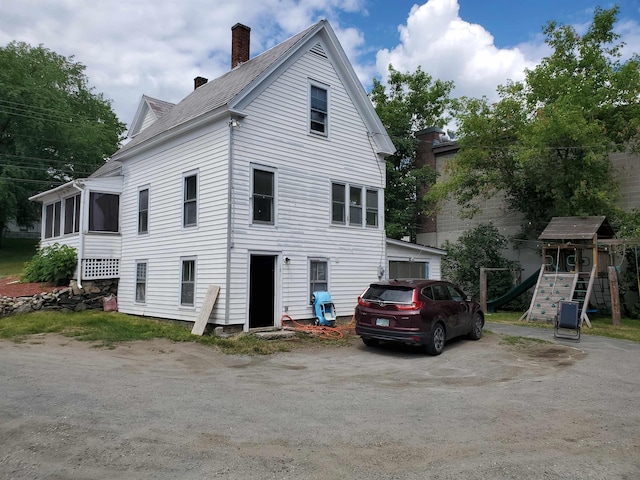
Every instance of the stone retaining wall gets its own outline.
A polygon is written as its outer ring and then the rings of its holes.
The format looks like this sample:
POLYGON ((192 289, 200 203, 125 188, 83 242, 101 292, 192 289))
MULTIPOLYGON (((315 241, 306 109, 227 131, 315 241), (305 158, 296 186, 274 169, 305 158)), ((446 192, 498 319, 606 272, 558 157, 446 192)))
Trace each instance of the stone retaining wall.
POLYGON ((108 280, 84 281, 82 290, 78 287, 74 280, 69 286, 53 292, 48 292, 37 294, 32 297, 10 297, 0 296, 0 317, 42 310, 76 312, 92 309, 97 310, 114 310, 115 299, 117 294, 118 280, 113 278, 108 280))

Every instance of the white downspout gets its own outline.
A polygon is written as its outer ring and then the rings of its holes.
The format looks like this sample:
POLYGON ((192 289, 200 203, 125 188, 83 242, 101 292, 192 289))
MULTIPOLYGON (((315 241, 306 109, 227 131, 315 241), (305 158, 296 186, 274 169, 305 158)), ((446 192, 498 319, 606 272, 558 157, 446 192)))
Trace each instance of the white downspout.
POLYGON ((235 119, 231 119, 228 123, 229 130, 228 153, 228 193, 227 222, 227 245, 225 297, 225 322, 229 320, 230 308, 231 262, 231 251, 234 239, 232 230, 233 226, 232 219, 233 207, 232 209, 233 197, 233 154, 234 128, 239 125, 235 119))
POLYGON ((82 290, 82 260, 84 252, 84 230, 85 192, 84 185, 77 181, 73 181, 72 186, 80 191, 80 214, 79 223, 77 261, 77 268, 78 272, 77 279, 77 287, 82 290))

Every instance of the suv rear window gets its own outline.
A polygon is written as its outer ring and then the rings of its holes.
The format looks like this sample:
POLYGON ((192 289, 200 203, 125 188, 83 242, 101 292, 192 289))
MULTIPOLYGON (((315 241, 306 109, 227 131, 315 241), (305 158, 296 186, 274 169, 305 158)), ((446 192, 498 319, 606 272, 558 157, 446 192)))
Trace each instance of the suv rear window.
POLYGON ((378 302, 382 301, 388 303, 409 304, 413 302, 413 293, 414 289, 410 287, 400 287, 380 286, 372 285, 364 294, 362 298, 369 301, 378 302))

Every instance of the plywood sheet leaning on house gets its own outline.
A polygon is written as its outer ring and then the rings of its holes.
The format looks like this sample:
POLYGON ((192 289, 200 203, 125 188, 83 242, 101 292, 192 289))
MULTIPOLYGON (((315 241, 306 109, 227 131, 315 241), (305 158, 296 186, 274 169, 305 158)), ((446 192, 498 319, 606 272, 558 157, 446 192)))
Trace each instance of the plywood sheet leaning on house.
POLYGON ((203 335, 207 323, 219 294, 220 287, 216 285, 209 285, 200 314, 192 329, 192 334, 199 335, 203 335))

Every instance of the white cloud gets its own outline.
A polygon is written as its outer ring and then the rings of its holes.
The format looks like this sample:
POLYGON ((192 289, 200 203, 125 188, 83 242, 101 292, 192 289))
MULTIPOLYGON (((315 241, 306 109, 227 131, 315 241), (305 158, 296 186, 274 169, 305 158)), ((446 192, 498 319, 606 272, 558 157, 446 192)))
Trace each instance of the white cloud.
POLYGON ((241 2, 227 2, 220 0, 116 0, 93 2, 82 0, 8 0, 3 5, 0 17, 0 46, 14 40, 23 41, 35 46, 40 44, 57 53, 74 59, 87 67, 85 72, 96 91, 113 100, 113 107, 122 122, 131 122, 142 93, 176 103, 191 91, 196 75, 214 79, 230 69, 231 26, 239 22, 251 27, 251 55, 259 53, 306 28, 322 17, 329 18, 349 55, 355 55, 364 42, 363 33, 353 28, 340 29, 338 21, 340 11, 357 12, 363 9, 364 0, 245 0, 241 2))
MULTIPOLYGON (((0 46, 17 39, 35 45, 40 44, 64 56, 74 55, 75 60, 87 66, 86 73, 92 86, 113 101, 113 107, 122 122, 131 122, 142 93, 176 103, 192 90, 195 76, 215 78, 228 70, 230 61, 231 26, 239 22, 251 27, 251 55, 258 54, 304 29, 324 17, 329 20, 361 81, 369 87, 373 76, 385 76, 389 62, 399 71, 414 71, 419 65, 434 78, 455 81, 457 95, 495 97, 496 85, 523 78, 524 68, 534 66, 548 51, 540 34, 529 42, 505 49, 496 48, 491 33, 481 26, 461 19, 457 0, 429 0, 412 8, 405 23, 399 26, 399 43, 377 52, 376 60, 371 59, 371 46, 379 40, 352 24, 345 23, 343 13, 349 13, 364 18, 374 14, 371 0, 251 0, 235 1, 211 0, 111 0, 96 1, 76 0, 3 0, 0 17, 0 46)), ((640 52, 640 30, 637 22, 620 19, 616 29, 627 43, 626 52, 640 52)))
POLYGON ((459 7, 456 0, 430 0, 422 5, 415 5, 410 11, 406 25, 399 25, 400 42, 395 48, 380 50, 377 55, 377 70, 386 76, 388 64, 392 64, 396 70, 413 72, 419 66, 435 79, 454 81, 456 88, 454 96, 465 96, 495 98, 496 87, 510 79, 516 81, 524 78, 524 69, 535 66, 535 59, 527 55, 538 51, 534 47, 524 44, 513 48, 501 49, 495 47, 492 35, 480 25, 467 22, 459 17, 459 7))

